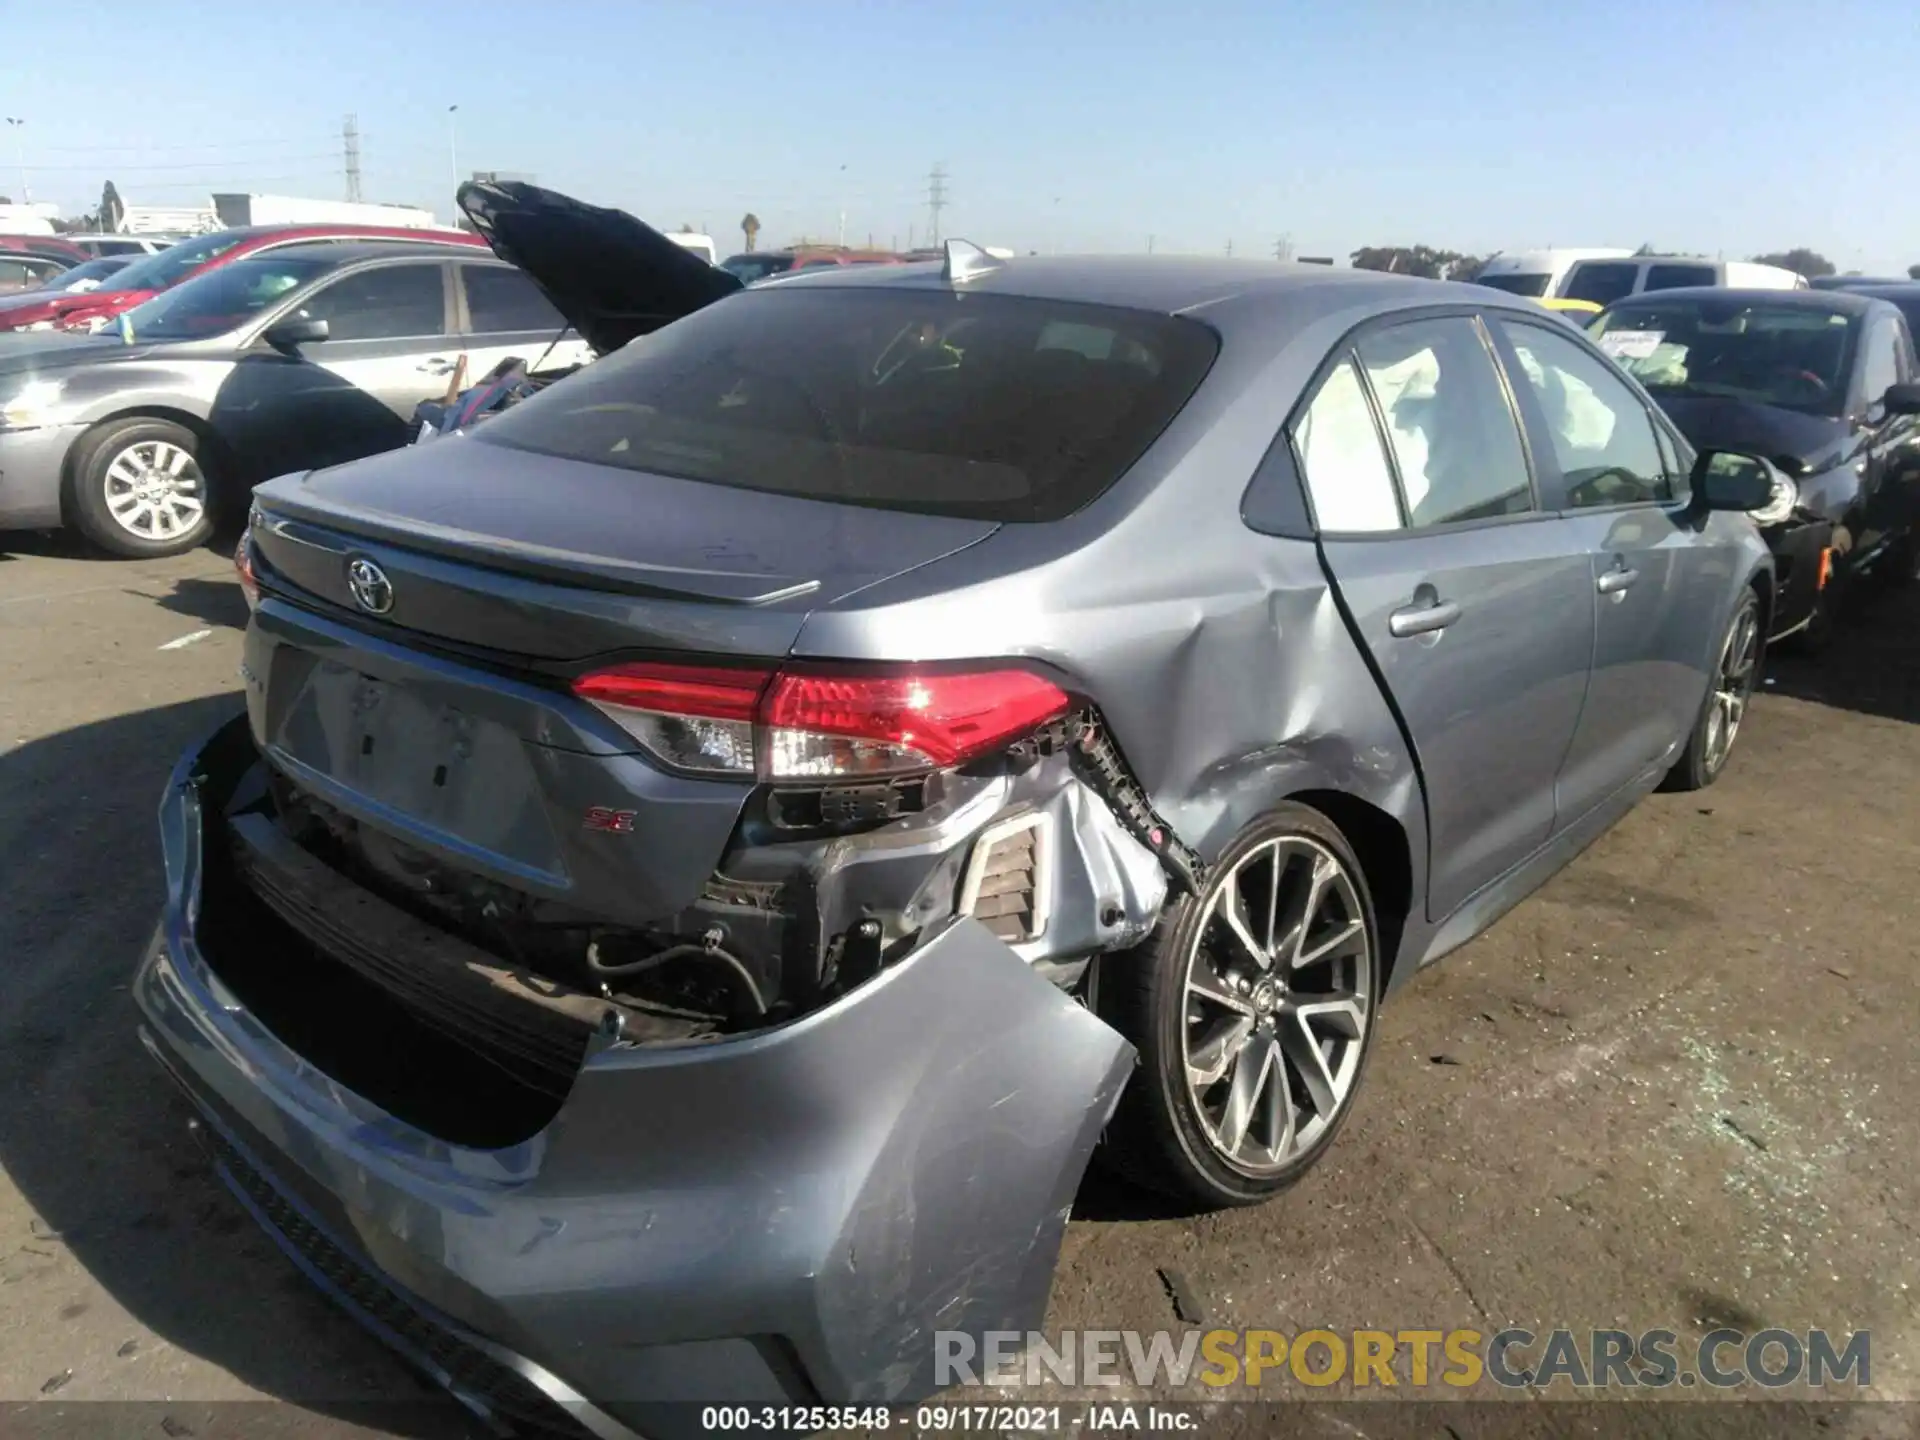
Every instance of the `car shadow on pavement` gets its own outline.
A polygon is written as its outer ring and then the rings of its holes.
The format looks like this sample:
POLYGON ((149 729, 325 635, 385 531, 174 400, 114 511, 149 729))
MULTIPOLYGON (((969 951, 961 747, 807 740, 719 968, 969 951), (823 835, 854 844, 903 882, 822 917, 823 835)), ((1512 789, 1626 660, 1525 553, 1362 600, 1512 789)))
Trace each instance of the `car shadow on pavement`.
POLYGON ((1817 655, 1800 654, 1789 642, 1768 654, 1764 692, 1910 723, 1920 723, 1920 584, 1897 590, 1863 593, 1843 614, 1826 651, 1817 655))
POLYGON ((172 593, 155 597, 155 604, 161 609, 209 624, 240 630, 247 626, 249 613, 245 598, 236 580, 228 577, 220 579, 185 578, 174 581, 172 593))
POLYGON ((223 1370, 248 1389, 358 1426, 373 1421, 424 1440, 478 1433, 472 1418, 417 1380, 319 1295, 230 1199, 187 1131, 188 1110, 138 1041, 129 979, 156 917, 163 884, 154 815, 167 774, 184 749, 236 712, 237 692, 128 714, 0 751, 0 843, 9 894, 0 911, 0 950, 9 972, 0 994, 0 1166, 30 1211, 9 1219, 0 1241, 0 1272, 9 1328, 60 1329, 74 1336, 74 1391, 158 1401, 178 1387, 177 1361, 158 1359, 140 1329, 223 1370), (67 1255, 131 1318, 76 1319, 76 1277, 67 1255))

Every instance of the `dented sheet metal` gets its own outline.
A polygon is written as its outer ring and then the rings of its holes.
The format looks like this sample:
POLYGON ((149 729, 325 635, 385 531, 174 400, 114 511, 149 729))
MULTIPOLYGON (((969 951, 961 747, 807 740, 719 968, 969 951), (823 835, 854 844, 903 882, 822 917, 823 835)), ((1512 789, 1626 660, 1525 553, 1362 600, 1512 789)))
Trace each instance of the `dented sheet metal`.
MULTIPOLYGON (((469 1332, 555 1395, 591 1395, 609 1416, 659 1432, 654 1403, 679 1399, 905 1401, 932 1392, 935 1331, 1023 1330, 1039 1326, 1067 1213, 1087 1160, 1134 1062, 1128 1042, 971 920, 957 920, 863 987, 784 1028, 678 1051, 597 1041, 557 1119, 529 1141, 495 1151, 455 1147, 378 1110, 291 1052, 220 983, 199 938, 220 916, 197 914, 209 856, 201 829, 252 754, 242 719, 181 761, 161 807, 169 901, 135 985, 147 1042, 217 1128, 257 1161, 266 1183, 401 1303, 469 1332)), ((1106 831, 1081 809, 1072 844, 1105 859, 1117 886, 1141 884, 1106 831)), ((285 1247, 320 1242, 289 1233, 255 1197, 247 1206, 285 1247)), ((323 1283, 353 1312, 365 1305, 336 1275, 323 1283)), ((1055 797, 1071 820, 1079 801, 1055 797)))

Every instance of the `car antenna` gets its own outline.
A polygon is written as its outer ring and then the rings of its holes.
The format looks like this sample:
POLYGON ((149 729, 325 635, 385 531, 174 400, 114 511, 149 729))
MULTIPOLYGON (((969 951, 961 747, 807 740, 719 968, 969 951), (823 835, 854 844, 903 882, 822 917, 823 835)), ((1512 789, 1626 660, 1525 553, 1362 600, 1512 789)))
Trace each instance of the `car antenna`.
POLYGON ((948 239, 944 244, 944 256, 942 279, 950 283, 962 283, 1003 267, 1003 263, 981 248, 963 239, 948 239))

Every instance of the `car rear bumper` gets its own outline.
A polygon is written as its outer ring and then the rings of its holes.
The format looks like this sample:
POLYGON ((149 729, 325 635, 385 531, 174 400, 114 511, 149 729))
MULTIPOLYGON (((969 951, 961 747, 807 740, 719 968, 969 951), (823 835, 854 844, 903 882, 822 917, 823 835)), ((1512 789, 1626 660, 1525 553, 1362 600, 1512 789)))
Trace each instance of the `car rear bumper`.
POLYGON ((545 1406, 598 1433, 693 1431, 702 1402, 893 1404, 933 1392, 936 1332, 1034 1329, 1040 1323, 1065 1220, 1087 1158, 1125 1082, 1133 1057, 1127 1042, 970 920, 960 921, 860 988, 787 1026, 716 1043, 663 1049, 596 1040, 558 1117, 527 1141, 494 1151, 455 1146, 380 1110, 289 1048, 223 984, 208 955, 223 917, 203 910, 203 874, 221 859, 202 831, 255 753, 242 716, 182 758, 160 807, 168 900, 135 984, 144 1041, 197 1105, 226 1183, 304 1270, 373 1330, 475 1408, 507 1414, 545 1406))
POLYGON ((30 430, 0 431, 0 529, 20 529, 58 526, 62 523, 61 492, 66 457, 73 442, 86 426, 47 426, 30 430))

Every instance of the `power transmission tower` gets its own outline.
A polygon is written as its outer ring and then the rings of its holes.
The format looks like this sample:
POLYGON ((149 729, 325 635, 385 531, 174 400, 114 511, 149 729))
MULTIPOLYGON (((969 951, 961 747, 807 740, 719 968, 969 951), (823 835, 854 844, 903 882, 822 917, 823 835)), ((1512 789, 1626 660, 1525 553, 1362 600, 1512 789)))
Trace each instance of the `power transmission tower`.
POLYGON ((929 177, 928 193, 931 233, 931 245, 937 248, 940 244, 940 213, 948 204, 946 185, 948 177, 943 163, 935 163, 929 177))
POLYGON ((343 129, 344 164, 346 191, 346 199, 350 202, 361 202, 362 196, 360 142, 356 115, 347 115, 344 120, 343 129))
POLYGON ((1225 255, 1230 258, 1233 254, 1234 245, 1232 240, 1228 239, 1225 245, 1225 255))
POLYGON ((1283 236, 1275 241, 1274 254, 1276 260, 1287 261, 1292 258, 1293 248, 1290 236, 1283 236))

